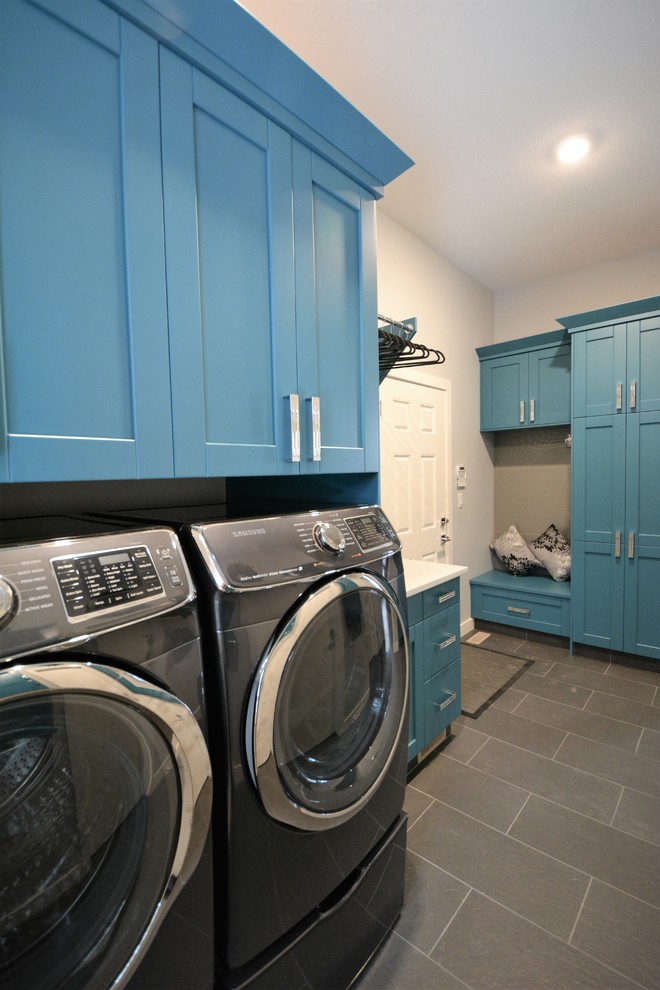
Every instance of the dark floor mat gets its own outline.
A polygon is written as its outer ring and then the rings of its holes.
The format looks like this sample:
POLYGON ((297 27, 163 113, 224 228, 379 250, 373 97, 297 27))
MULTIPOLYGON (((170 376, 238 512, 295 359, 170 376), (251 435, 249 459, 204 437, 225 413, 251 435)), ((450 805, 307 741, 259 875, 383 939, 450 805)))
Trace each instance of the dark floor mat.
POLYGON ((482 646, 471 646, 463 642, 461 646, 461 713, 469 717, 476 718, 509 687, 513 684, 534 661, 488 650, 482 646))

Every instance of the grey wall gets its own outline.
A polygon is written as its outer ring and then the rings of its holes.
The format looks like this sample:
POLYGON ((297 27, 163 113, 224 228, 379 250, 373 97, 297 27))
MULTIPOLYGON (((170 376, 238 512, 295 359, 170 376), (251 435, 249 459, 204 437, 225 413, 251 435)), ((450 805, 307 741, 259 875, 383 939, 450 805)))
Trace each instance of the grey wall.
POLYGON ((495 325, 494 341, 498 342, 558 329, 557 318, 658 295, 660 291, 660 246, 653 249, 618 260, 576 270, 496 293, 495 298, 495 325))

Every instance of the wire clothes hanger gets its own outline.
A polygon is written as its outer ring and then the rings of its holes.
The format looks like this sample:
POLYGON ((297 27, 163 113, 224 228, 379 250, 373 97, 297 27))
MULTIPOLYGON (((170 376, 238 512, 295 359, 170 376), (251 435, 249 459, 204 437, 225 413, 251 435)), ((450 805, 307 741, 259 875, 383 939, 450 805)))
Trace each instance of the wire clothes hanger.
POLYGON ((445 356, 440 350, 429 348, 422 344, 412 342, 411 338, 416 331, 415 321, 404 323, 379 315, 378 319, 389 328, 395 328, 400 332, 392 332, 392 329, 378 328, 379 352, 379 374, 381 383, 394 367, 416 367, 440 364, 445 361, 445 356))

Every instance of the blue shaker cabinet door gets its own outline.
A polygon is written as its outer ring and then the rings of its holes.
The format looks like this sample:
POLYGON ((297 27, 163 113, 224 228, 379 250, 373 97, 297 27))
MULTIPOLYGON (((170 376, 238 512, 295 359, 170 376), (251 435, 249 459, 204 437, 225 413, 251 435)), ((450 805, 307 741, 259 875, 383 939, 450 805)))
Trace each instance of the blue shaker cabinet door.
POLYGON ((627 347, 627 393, 628 411, 638 413, 660 411, 660 315, 636 321, 628 326, 627 347))
POLYGON ((484 431, 520 428, 528 422, 527 398, 528 394, 528 354, 508 354, 482 361, 480 366, 481 382, 481 419, 480 428, 484 431))
POLYGON ((620 540, 625 540, 625 509, 627 468, 626 459, 626 418, 617 416, 596 416, 574 420, 572 448, 572 539, 614 545, 618 532, 620 540))
POLYGON ((291 142, 287 134, 233 94, 168 51, 161 52, 163 163, 168 296, 171 346, 175 469, 176 476, 253 475, 298 471, 298 465, 286 460, 284 396, 297 391, 293 249, 291 142))
POLYGON ((81 4, 4 0, 0 6, 0 212, 2 315, 0 479, 7 481, 49 481, 168 476, 173 473, 169 389, 169 363, 163 253, 157 46, 153 40, 94 0, 81 4))
POLYGON ((573 350, 573 417, 599 416, 626 413, 626 323, 599 327, 574 334, 572 342, 573 350))
POLYGON ((293 145, 297 346, 300 401, 304 412, 302 426, 301 471, 325 473, 375 471, 378 467, 378 357, 375 261, 375 205, 371 196, 337 169, 297 143, 293 145), (310 411, 313 396, 320 400, 320 459, 314 459, 314 440, 310 411))
POLYGON ((557 425, 570 422, 571 360, 571 349, 569 343, 529 352, 529 404, 528 419, 530 425, 542 426, 557 425))
POLYGON ((571 608, 573 637, 575 641, 606 649, 623 650, 624 585, 626 561, 624 545, 617 557, 615 545, 601 542, 585 542, 580 540, 571 542, 571 577, 572 595, 571 608))

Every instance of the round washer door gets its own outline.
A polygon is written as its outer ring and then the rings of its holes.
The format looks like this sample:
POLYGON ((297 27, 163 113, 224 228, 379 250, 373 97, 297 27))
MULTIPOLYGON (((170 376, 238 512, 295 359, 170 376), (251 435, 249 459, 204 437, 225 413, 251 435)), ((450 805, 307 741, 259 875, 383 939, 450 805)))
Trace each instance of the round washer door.
POLYGON ((407 709, 408 691, 408 646, 404 620, 391 587, 374 573, 350 571, 314 587, 287 616, 262 657, 252 687, 246 723, 246 749, 249 770, 266 812, 275 820, 306 830, 327 829, 344 823, 364 807, 378 787, 397 750, 407 709))
POLYGON ((0 671, 0 984, 4 990, 116 990, 127 984, 178 892, 199 861, 210 821, 211 771, 206 743, 194 716, 182 702, 143 679, 120 670, 91 663, 64 661, 13 666, 0 671))

